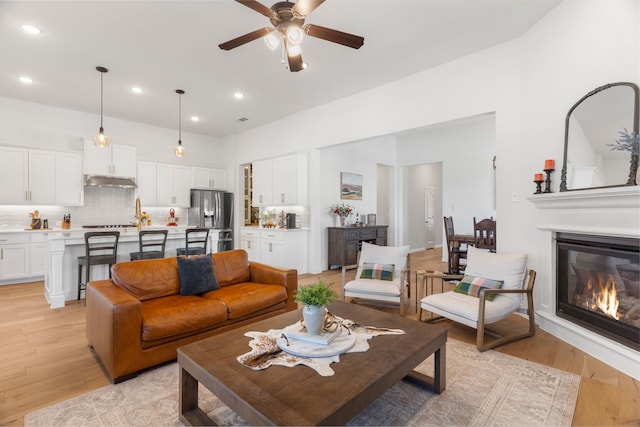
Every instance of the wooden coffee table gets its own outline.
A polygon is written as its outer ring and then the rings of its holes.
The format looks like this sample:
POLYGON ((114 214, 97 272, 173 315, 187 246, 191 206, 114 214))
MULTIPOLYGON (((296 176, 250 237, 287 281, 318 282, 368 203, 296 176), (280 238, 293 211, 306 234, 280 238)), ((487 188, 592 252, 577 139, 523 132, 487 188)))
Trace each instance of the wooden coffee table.
POLYGON ((198 406, 198 383, 202 384, 251 425, 344 425, 400 380, 404 379, 430 388, 439 394, 445 390, 446 329, 357 305, 337 302, 328 307, 331 312, 341 317, 355 321, 363 325, 403 329, 405 335, 380 335, 369 340, 370 349, 363 353, 348 353, 340 355, 340 362, 330 364, 336 375, 325 377, 321 376, 314 370, 302 365, 292 367, 272 366, 262 371, 255 371, 239 363, 236 358, 250 350, 245 332, 284 328, 302 318, 300 311, 293 311, 178 348, 178 361, 180 368, 180 419, 187 425, 216 425, 198 406), (431 354, 435 354, 434 377, 429 377, 412 370, 431 354))

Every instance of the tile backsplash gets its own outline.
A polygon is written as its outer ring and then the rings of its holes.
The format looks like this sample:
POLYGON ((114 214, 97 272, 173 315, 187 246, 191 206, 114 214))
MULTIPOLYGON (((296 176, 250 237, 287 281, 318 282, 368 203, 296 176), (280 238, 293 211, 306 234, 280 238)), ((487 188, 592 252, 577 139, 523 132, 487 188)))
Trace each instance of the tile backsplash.
MULTIPOLYGON (((71 228, 79 228, 83 225, 112 224, 128 224, 135 221, 135 190, 131 189, 105 188, 96 188, 86 187, 84 191, 84 206, 73 207, 45 206, 32 205, 28 206, 0 206, 0 230, 18 230, 31 227, 29 214, 35 210, 39 210, 41 218, 48 219, 50 228, 60 228, 60 224, 64 215, 71 214, 71 228)), ((153 225, 164 225, 169 214, 169 207, 151 207, 147 208, 143 205, 141 209, 149 214, 153 225)), ((179 219, 179 224, 187 225, 187 208, 175 208, 176 215, 179 219)))

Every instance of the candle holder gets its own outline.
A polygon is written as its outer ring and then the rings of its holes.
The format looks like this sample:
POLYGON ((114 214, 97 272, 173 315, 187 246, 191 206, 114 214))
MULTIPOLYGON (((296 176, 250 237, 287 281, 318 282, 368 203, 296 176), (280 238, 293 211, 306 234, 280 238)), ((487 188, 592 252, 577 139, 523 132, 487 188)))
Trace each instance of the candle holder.
POLYGON ((545 174, 546 172, 545 188, 544 193, 550 193, 552 192, 550 186, 551 188, 551 177, 550 179, 551 173, 556 169, 544 169, 545 174))
POLYGON ((533 181, 536 185, 536 190, 534 194, 541 194, 542 192, 541 183, 542 185, 543 180, 535 180, 533 181))

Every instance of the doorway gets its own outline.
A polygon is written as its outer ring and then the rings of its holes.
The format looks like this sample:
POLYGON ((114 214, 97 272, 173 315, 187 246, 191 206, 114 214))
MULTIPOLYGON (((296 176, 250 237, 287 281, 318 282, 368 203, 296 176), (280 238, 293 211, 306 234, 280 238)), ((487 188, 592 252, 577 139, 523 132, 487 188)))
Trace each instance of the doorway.
POLYGON ((435 188, 426 186, 424 191, 425 209, 425 249, 431 249, 435 248, 435 221, 434 217, 435 207, 435 188))

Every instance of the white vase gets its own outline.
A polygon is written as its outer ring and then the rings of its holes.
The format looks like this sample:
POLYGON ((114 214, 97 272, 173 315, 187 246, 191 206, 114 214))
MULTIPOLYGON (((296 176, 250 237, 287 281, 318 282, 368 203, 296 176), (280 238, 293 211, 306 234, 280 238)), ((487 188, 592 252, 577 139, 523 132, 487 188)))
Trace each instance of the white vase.
POLYGON ((303 318, 306 329, 308 334, 313 335, 319 335, 322 330, 323 325, 325 316, 325 306, 305 305, 302 310, 303 318))

